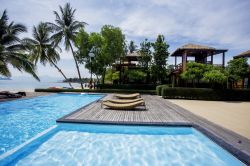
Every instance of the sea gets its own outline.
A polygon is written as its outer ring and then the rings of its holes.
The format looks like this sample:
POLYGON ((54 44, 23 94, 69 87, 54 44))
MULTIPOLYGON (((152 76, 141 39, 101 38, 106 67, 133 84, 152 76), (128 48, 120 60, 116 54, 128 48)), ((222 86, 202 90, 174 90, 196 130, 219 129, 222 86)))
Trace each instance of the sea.
MULTIPOLYGON (((14 77, 10 79, 0 79, 0 91, 9 91, 14 92, 23 91, 30 92, 34 92, 34 89, 39 88, 59 87, 70 87, 68 83, 64 83, 60 78, 46 77, 42 77, 40 82, 30 77, 14 77)), ((78 83, 72 83, 72 86, 75 88, 80 88, 80 84, 78 83)))

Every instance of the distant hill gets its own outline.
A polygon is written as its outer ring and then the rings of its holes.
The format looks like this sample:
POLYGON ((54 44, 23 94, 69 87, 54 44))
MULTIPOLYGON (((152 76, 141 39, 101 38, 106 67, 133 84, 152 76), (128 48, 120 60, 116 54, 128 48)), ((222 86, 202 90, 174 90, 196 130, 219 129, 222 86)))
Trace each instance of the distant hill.
MULTIPOLYGON (((16 81, 25 82, 38 82, 36 79, 30 76, 14 76, 13 75, 12 80, 16 81)), ((39 82, 62 82, 63 79, 62 78, 47 76, 39 76, 39 77, 41 81, 39 82)))

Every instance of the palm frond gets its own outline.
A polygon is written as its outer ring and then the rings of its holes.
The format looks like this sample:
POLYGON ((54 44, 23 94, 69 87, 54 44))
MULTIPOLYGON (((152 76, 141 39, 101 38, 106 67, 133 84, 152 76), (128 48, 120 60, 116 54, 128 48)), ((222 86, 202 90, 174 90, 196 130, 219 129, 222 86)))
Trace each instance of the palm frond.
POLYGON ((8 68, 7 63, 5 63, 5 62, 0 60, 0 75, 2 75, 6 77, 10 77, 11 75, 11 74, 8 68))

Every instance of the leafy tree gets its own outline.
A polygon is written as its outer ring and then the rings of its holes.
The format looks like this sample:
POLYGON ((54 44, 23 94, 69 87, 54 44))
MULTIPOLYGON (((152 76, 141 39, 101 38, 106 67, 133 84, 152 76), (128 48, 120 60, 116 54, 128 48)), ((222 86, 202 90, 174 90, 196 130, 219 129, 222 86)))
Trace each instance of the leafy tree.
POLYGON ((130 81, 131 80, 135 82, 141 82, 145 79, 146 75, 143 71, 135 70, 129 70, 127 74, 127 75, 130 81))
POLYGON ((204 73, 202 80, 207 81, 211 83, 211 87, 214 88, 215 88, 215 85, 218 84, 223 85, 227 79, 226 75, 221 71, 215 68, 214 69, 207 71, 204 73))
POLYGON ((91 47, 89 41, 89 35, 82 27, 77 34, 75 38, 75 44, 74 42, 76 49, 77 47, 77 51, 75 53, 77 61, 82 64, 87 63, 90 61, 89 53, 91 49, 91 47))
POLYGON ((147 75, 146 80, 147 84, 149 81, 150 77, 150 73, 149 68, 152 58, 151 46, 152 46, 150 42, 146 39, 140 44, 140 48, 141 46, 139 53, 140 53, 139 62, 140 65, 145 68, 145 71, 147 75))
POLYGON ((85 68, 86 68, 91 71, 96 75, 98 81, 99 83, 99 76, 101 76, 106 69, 107 65, 107 64, 111 63, 108 61, 108 57, 105 56, 108 54, 104 54, 104 53, 103 49, 105 45, 104 42, 105 42, 104 39, 101 34, 97 33, 91 33, 90 35, 82 29, 81 29, 77 35, 75 41, 77 49, 78 47, 77 56, 78 63, 85 64, 85 68), (90 52, 94 54, 94 57, 90 57, 90 52))
MULTIPOLYGON (((110 25, 104 25, 101 29, 101 34, 104 39, 103 52, 103 58, 104 70, 102 75, 103 81, 102 79, 102 83, 104 83, 106 68, 116 61, 119 60, 121 65, 121 60, 124 54, 125 47, 124 42, 125 44, 125 37, 122 33, 121 29, 110 25)), ((120 77, 119 81, 120 83, 121 81, 121 77, 120 77)), ((121 74, 121 71, 120 72, 121 74)))
MULTIPOLYGON (((72 53, 74 60, 75 64, 78 74, 79 79, 81 80, 81 74, 79 68, 79 67, 75 53, 73 49, 72 43, 74 42, 76 34, 80 28, 85 28, 83 27, 87 24, 84 22, 76 21, 74 15, 76 10, 71 7, 69 3, 66 3, 64 7, 60 6, 59 7, 60 11, 60 15, 58 12, 54 11, 54 13, 56 17, 55 23, 47 23, 48 25, 52 27, 55 33, 52 36, 53 41, 54 39, 55 45, 56 45, 64 41, 65 49, 68 50, 70 49, 72 53)), ((83 85, 81 81, 81 87, 83 90, 83 85)))
POLYGON ((136 51, 137 46, 135 45, 134 41, 130 41, 129 45, 128 49, 129 47, 129 53, 134 53, 132 52, 136 51))
MULTIPOLYGON (((56 51, 61 49, 57 46, 54 46, 50 37, 50 35, 52 31, 51 27, 47 26, 48 25, 44 23, 40 23, 36 28, 34 25, 32 36, 33 34, 33 39, 29 38, 26 38, 22 40, 22 42, 29 52, 30 58, 36 65, 39 60, 41 64, 46 65, 46 63, 48 63, 52 66, 53 66, 61 73, 65 80, 69 80, 68 79, 64 73, 62 71, 57 65, 57 63, 60 59, 59 53, 56 51)), ((71 88, 72 86, 70 82, 68 82, 70 86, 71 88)))
POLYGON ((35 79, 39 80, 39 79, 35 72, 35 65, 30 61, 29 61, 28 57, 29 56, 24 53, 24 49, 21 43, 20 44, 20 39, 18 35, 23 32, 26 32, 26 28, 25 26, 21 24, 17 24, 13 22, 9 23, 8 20, 7 12, 5 9, 0 19, 0 74, 7 77, 10 77, 11 75, 8 65, 9 64, 20 71, 24 71, 32 75, 35 79))
POLYGON ((237 82, 236 83, 240 80, 246 77, 249 77, 249 66, 247 62, 247 59, 245 58, 238 58, 236 59, 230 60, 228 63, 228 65, 226 69, 228 75, 228 79, 233 82, 237 82))
POLYGON ((161 83, 166 75, 166 70, 167 60, 169 56, 169 54, 168 50, 169 46, 165 41, 165 39, 163 35, 158 35, 157 39, 156 40, 152 45, 154 49, 153 57, 154 63, 154 67, 152 67, 156 70, 152 70, 156 72, 152 73, 155 75, 157 81, 161 81, 161 83))
POLYGON ((113 83, 118 81, 119 79, 119 71, 113 72, 111 68, 108 68, 106 71, 105 80, 106 82, 113 83))
POLYGON ((197 79, 198 81, 199 83, 199 81, 203 76, 204 72, 206 72, 210 66, 207 66, 204 64, 199 63, 195 62, 188 62, 187 65, 187 69, 180 75, 182 79, 187 80, 191 80, 193 84, 193 86, 195 86, 194 79, 197 79))

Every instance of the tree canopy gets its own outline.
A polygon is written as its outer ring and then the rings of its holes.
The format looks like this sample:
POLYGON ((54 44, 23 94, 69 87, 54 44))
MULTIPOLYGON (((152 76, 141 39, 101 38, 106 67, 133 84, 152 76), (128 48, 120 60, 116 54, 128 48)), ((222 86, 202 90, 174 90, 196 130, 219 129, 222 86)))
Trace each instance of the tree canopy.
POLYGON ((59 5, 60 13, 54 10, 55 17, 56 15, 55 23, 52 23, 48 22, 47 24, 53 29, 54 33, 51 37, 56 45, 57 45, 63 41, 66 50, 71 50, 75 64, 77 71, 79 79, 80 79, 81 87, 83 90, 83 85, 81 81, 81 74, 79 68, 79 67, 76 56, 73 49, 72 43, 74 43, 76 35, 81 28, 85 28, 83 27, 87 24, 84 22, 83 22, 75 20, 75 15, 76 9, 73 9, 70 5, 70 3, 66 3, 64 7, 60 6, 59 5))
POLYGON ((137 46, 135 45, 134 41, 130 41, 128 48, 129 49, 129 53, 134 53, 132 52, 136 51, 137 46))
POLYGON ((5 9, 0 19, 0 75, 7 76, 5 77, 10 77, 11 73, 8 65, 10 65, 14 68, 18 69, 20 71, 24 71, 32 75, 35 79, 39 80, 39 79, 35 72, 35 65, 30 61, 28 56, 25 52, 24 48, 20 41, 22 40, 17 36, 20 34, 27 31, 26 27, 25 26, 21 24, 17 24, 13 22, 8 22, 9 18, 8 20, 7 12, 5 9))
POLYGON ((167 70, 166 68, 167 64, 167 60, 169 56, 169 52, 168 51, 169 45, 166 43, 165 38, 163 35, 158 35, 157 39, 156 40, 152 45, 154 49, 153 56, 153 61, 152 72, 155 77, 156 81, 160 82, 164 82, 163 81, 167 74, 167 70))
POLYGON ((243 78, 249 76, 249 66, 247 62, 247 59, 245 58, 239 58, 231 60, 228 63, 227 70, 229 79, 233 80, 234 81, 238 81, 243 78))

